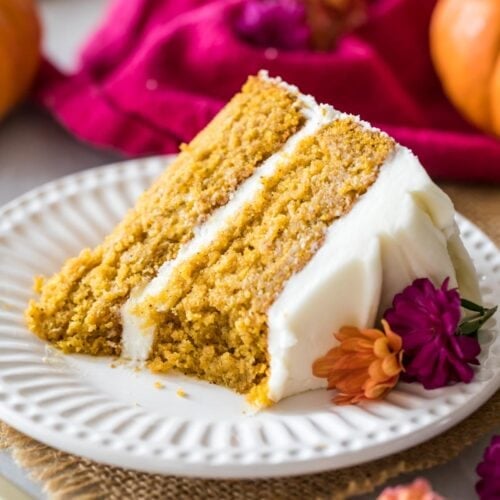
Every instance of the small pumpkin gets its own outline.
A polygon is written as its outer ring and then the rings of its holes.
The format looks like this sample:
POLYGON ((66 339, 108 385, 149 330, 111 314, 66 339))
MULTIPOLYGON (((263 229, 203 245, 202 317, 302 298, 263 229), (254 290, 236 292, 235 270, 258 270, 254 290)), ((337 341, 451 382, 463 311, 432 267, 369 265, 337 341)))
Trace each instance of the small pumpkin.
POLYGON ((432 59, 445 91, 449 98, 463 115, 479 128, 496 135, 500 137, 500 0, 438 0, 430 23, 430 44, 432 59))
POLYGON ((40 61, 40 44, 41 32, 39 20, 34 0, 0 0, 0 119, 26 95, 36 74, 40 61))

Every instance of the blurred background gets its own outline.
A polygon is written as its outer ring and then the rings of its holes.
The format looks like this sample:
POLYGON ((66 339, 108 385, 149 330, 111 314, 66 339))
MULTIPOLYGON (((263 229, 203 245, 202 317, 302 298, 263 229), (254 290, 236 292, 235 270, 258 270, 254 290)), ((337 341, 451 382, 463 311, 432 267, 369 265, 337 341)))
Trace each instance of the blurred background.
MULTIPOLYGON (((180 142, 189 141, 242 85, 247 76, 263 68, 344 111, 358 114, 385 130, 417 153, 432 177, 447 186, 461 186, 453 191, 458 208, 467 188, 483 193, 493 217, 500 217, 500 44, 500 0, 37 0, 0 0, 0 206, 43 182, 77 171, 132 157, 176 152, 180 142)), ((424 474, 441 494, 454 499, 474 499, 475 468, 489 439, 485 438, 454 461, 424 474)), ((34 497, 43 497, 40 489, 5 453, 0 455, 0 473, 34 497)), ((393 482, 409 481, 414 475, 393 482)))
POLYGON ((0 203, 50 178, 115 159, 176 152, 180 143, 190 140, 241 86, 248 76, 264 68, 341 110, 357 114, 386 131, 415 152, 434 179, 446 181, 500 183, 500 67, 498 40, 500 36, 500 1, 494 0, 87 0, 0 0, 0 181, 0 203))
MULTIPOLYGON (((103 151, 99 151, 82 144, 67 132, 48 114, 30 100, 28 94, 28 102, 23 102, 6 114, 0 122, 0 204, 3 204, 30 189, 52 179, 83 169, 103 164, 118 159, 121 155, 103 151)), ((76 66, 77 56, 80 46, 102 16, 107 4, 106 0, 67 1, 63 0, 43 0, 37 3, 38 13, 43 29, 43 34, 41 44, 43 52, 62 68, 70 70, 76 66)))

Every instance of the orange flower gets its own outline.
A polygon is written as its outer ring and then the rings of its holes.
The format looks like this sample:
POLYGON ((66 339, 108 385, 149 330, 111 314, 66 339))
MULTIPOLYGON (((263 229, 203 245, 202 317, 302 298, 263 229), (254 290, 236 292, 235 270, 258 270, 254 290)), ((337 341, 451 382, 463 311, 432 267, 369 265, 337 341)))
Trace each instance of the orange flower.
POLYGON ((429 483, 424 478, 416 478, 412 484, 385 488, 377 498, 377 500, 444 500, 444 498, 433 491, 429 483))
POLYGON ((328 389, 338 389, 338 394, 333 401, 338 405, 355 404, 363 400, 381 399, 397 382, 402 368, 402 338, 392 331, 388 323, 382 319, 384 332, 376 329, 365 329, 361 330, 355 327, 343 327, 334 336, 341 343, 329 351, 324 357, 320 358, 313 363, 313 374, 318 377, 328 379, 328 389))

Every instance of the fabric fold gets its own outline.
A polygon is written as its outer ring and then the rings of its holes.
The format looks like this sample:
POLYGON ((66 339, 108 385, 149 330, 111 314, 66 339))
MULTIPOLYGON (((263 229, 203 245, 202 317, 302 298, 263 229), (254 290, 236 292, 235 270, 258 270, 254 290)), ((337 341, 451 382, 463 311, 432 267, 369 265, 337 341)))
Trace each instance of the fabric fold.
POLYGON ((330 52, 290 51, 252 46, 239 37, 234 24, 246 0, 115 0, 103 22, 83 49, 78 70, 66 76, 47 62, 41 72, 35 96, 63 125, 79 138, 98 147, 115 149, 127 155, 137 156, 176 152, 180 143, 188 141, 204 127, 249 76, 263 68, 297 85, 304 92, 343 111, 359 115, 395 136, 398 141, 414 150, 434 178, 467 181, 500 181, 500 141, 476 130, 461 118, 444 96, 430 59, 428 43, 428 24, 436 0, 380 0, 372 2, 367 23, 341 40, 330 52))

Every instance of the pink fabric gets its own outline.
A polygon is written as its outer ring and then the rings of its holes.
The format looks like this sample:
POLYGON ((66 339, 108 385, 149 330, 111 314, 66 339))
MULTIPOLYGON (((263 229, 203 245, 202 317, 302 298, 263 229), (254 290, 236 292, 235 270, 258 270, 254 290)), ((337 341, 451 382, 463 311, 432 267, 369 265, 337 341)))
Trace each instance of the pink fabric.
POLYGON ((431 64, 428 46, 428 23, 436 0, 376 0, 372 6, 368 23, 356 32, 344 37, 333 51, 326 53, 303 51, 288 52, 254 47, 241 40, 232 27, 244 0, 115 0, 106 19, 84 49, 79 70, 73 75, 64 75, 48 63, 43 68, 36 96, 70 131, 83 140, 101 147, 112 148, 132 156, 176 152, 180 142, 190 140, 241 86, 248 76, 264 68, 316 96, 319 101, 330 103, 341 110, 361 115, 415 151, 434 178, 500 182, 500 141, 476 130, 462 119, 445 98, 431 64))

